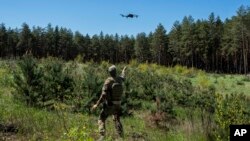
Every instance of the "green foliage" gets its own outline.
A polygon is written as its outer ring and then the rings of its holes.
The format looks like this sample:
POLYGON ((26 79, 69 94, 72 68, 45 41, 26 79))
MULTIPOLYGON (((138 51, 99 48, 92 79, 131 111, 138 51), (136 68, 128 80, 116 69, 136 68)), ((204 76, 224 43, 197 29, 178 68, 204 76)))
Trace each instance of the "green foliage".
POLYGON ((154 35, 153 33, 152 44, 152 54, 154 62, 158 62, 156 63, 159 64, 164 65, 165 64, 168 53, 167 51, 168 45, 168 39, 166 33, 166 31, 163 25, 161 24, 159 24, 155 30, 154 35))
POLYGON ((195 93, 193 97, 192 98, 195 102, 193 106, 201 109, 207 111, 205 112, 214 113, 215 109, 215 88, 213 86, 209 86, 211 87, 201 89, 199 88, 198 88, 194 91, 195 93))
MULTIPOLYGON (((243 81, 241 76, 234 75, 234 79, 224 75, 217 74, 216 76, 210 75, 202 71, 198 71, 184 67, 168 68, 154 64, 139 64, 135 62, 133 65, 129 64, 124 85, 124 94, 122 99, 123 115, 133 115, 124 118, 125 140, 136 140, 140 139, 151 140, 183 140, 183 138, 190 140, 224 140, 228 139, 228 125, 233 124, 249 123, 250 113, 249 104, 250 106, 249 97, 239 94, 221 95, 215 93, 221 90, 223 84, 226 89, 237 89, 243 86, 232 83, 235 79, 243 81), (218 79, 217 85, 212 85, 214 77, 218 79), (190 72, 194 73, 194 77, 189 77, 190 72), (234 88, 229 87, 234 84, 234 88)), ((96 115, 99 111, 92 113, 90 108, 96 101, 100 95, 104 80, 108 77, 107 67, 111 65, 107 62, 98 63, 90 62, 84 64, 74 61, 65 62, 55 58, 50 58, 38 60, 27 56, 14 65, 9 62, 0 66, 0 86, 0 106, 5 107, 0 109, 0 122, 7 123, 12 123, 17 126, 19 130, 19 134, 25 136, 25 139, 36 140, 86 140, 97 139, 97 119, 96 115), (13 101, 11 91, 12 75, 14 76, 13 83, 15 88, 13 101), (16 68, 13 74, 9 73, 9 67, 16 68), (31 106, 40 107, 46 107, 45 109, 29 107, 31 106), (84 117, 81 113, 90 113, 84 117), (24 95, 26 91, 30 95, 24 95)), ((114 139, 113 131, 113 124, 107 124, 110 130, 108 139, 114 139)), ((118 72, 124 65, 119 63, 117 66, 118 72)), ((249 83, 244 81, 246 90, 249 83)))
MULTIPOLYGON (((181 65, 183 66, 202 69, 210 72, 237 73, 242 73, 246 74, 250 71, 248 70, 249 58, 249 51, 250 27, 250 10, 249 6, 240 6, 236 15, 229 17, 223 21, 212 12, 207 19, 194 19, 191 15, 183 17, 183 21, 176 21, 170 31, 167 32, 163 25, 159 23, 154 32, 147 34, 143 32, 136 35, 136 37, 132 36, 114 34, 116 35, 103 34, 103 32, 96 34, 91 37, 88 34, 84 35, 79 32, 74 33, 69 29, 57 26, 53 27, 49 24, 45 27, 36 26, 31 29, 25 22, 20 29, 7 28, 4 24, 0 24, 0 58, 17 58, 29 53, 33 54, 35 57, 40 58, 51 56, 61 58, 65 60, 74 60, 80 62, 92 61, 97 62, 108 61, 114 63, 127 63, 137 59, 141 63, 155 63, 167 66, 181 65)), ((194 77, 193 70, 185 69, 182 73, 189 77, 194 77)))
POLYGON ((229 138, 229 125, 234 124, 239 124, 237 125, 244 124, 249 124, 249 107, 247 107, 247 100, 245 95, 241 94, 229 94, 231 95, 226 94, 224 98, 223 95, 219 94, 216 94, 216 102, 215 115, 215 119, 217 126, 217 128, 215 133, 217 141, 218 140, 228 140, 229 138))
POLYGON ((69 77, 67 73, 63 71, 63 65, 60 61, 56 60, 52 60, 48 59, 46 64, 43 66, 39 65, 38 61, 30 56, 25 56, 18 64, 19 68, 14 73, 14 86, 16 90, 16 95, 15 93, 16 98, 25 101, 27 105, 41 107, 51 107, 56 102, 66 102, 69 98, 70 100, 73 89, 73 80, 69 77))
POLYGON ((72 78, 70 76, 67 67, 64 71, 64 66, 63 62, 57 59, 53 58, 48 58, 50 59, 46 59, 46 63, 42 64, 44 65, 43 67, 44 71, 43 78, 44 81, 43 86, 45 90, 46 95, 44 95, 44 99, 47 96, 51 97, 50 100, 54 100, 60 102, 67 102, 67 100, 71 100, 71 99, 73 95, 72 94, 74 87, 74 82, 72 78))
POLYGON ((157 81, 158 81, 157 86, 154 90, 154 94, 157 106, 156 109, 151 109, 152 115, 153 116, 152 120, 156 122, 156 125, 162 127, 166 129, 173 129, 173 124, 177 124, 178 122, 178 116, 177 108, 180 107, 190 108, 194 106, 193 95, 193 91, 194 89, 190 81, 186 79, 177 79, 171 75, 167 75, 165 76, 158 77, 157 81))
MULTIPOLYGON (((38 61, 30 56, 27 56, 22 59, 18 65, 18 69, 14 73, 14 84, 16 91, 15 97, 18 99, 21 99, 26 102, 27 105, 38 107, 46 107, 53 110, 56 103, 63 103, 67 105, 72 107, 71 111, 78 112, 86 112, 91 113, 90 109, 92 105, 96 102, 100 95, 104 81, 108 76, 107 69, 109 65, 107 62, 103 62, 101 65, 92 63, 84 65, 80 64, 76 62, 70 62, 66 64, 60 60, 55 58, 49 58, 39 61, 38 61)), ((131 115, 130 109, 136 105, 140 106, 140 102, 136 100, 131 100, 129 95, 137 95, 132 93, 137 93, 135 90, 130 88, 129 80, 124 83, 126 83, 125 94, 122 101, 123 111, 124 115, 131 115)))
POLYGON ((80 86, 80 90, 75 88, 77 95, 81 95, 82 99, 80 99, 82 103, 82 111, 86 111, 90 113, 90 111, 91 105, 92 105, 96 102, 99 97, 101 93, 102 88, 104 81, 104 79, 102 79, 97 75, 95 74, 98 74, 99 68, 91 67, 86 67, 84 71, 86 71, 85 72, 80 83, 78 83, 82 86, 80 86))
MULTIPOLYGON (((11 139, 14 137, 13 141, 14 140, 63 140, 67 141, 75 139, 91 139, 90 135, 95 127, 97 125, 93 125, 93 121, 89 122, 89 116, 81 114, 72 114, 65 110, 65 105, 61 104, 56 104, 56 110, 52 111, 30 107, 27 106, 21 102, 16 100, 9 96, 3 95, 0 100, 0 106, 5 108, 0 108, 0 124, 6 123, 10 123, 14 125, 14 126, 18 128, 18 133, 6 136, 11 139), (74 130, 78 128, 80 130, 74 130)), ((0 131, 0 140, 2 139, 2 135, 0 131)), ((3 94, 0 90, 0 96, 3 94)))
POLYGON ((143 62, 150 61, 151 59, 150 45, 145 33, 142 33, 138 34, 136 38, 137 38, 135 42, 135 54, 139 62, 143 62))
POLYGON ((10 72, 11 72, 12 67, 11 69, 12 62, 4 62, 0 61, 0 79, 1 77, 0 82, 0 86, 4 87, 8 87, 12 84, 13 80, 13 77, 11 73, 7 73, 10 72))
POLYGON ((246 75, 248 76, 244 76, 242 79, 242 81, 250 82, 250 75, 246 75))
POLYGON ((31 57, 32 56, 28 56, 26 57, 17 64, 20 66, 20 70, 18 69, 14 71, 14 87, 16 90, 17 94, 15 95, 17 98, 22 100, 26 102, 26 104, 32 106, 36 106, 39 100, 40 96, 44 95, 43 94, 43 91, 39 91, 42 89, 42 81, 43 73, 41 69, 37 64, 37 60, 31 57))
POLYGON ((71 140, 76 141, 94 141, 94 139, 90 137, 89 132, 91 131, 87 131, 86 127, 78 128, 80 127, 72 127, 74 128, 70 128, 69 132, 64 134, 65 141, 73 141, 71 140))
MULTIPOLYGON (((211 85, 209 79, 209 77, 203 72, 199 72, 201 73, 198 73, 197 79, 197 83, 198 87, 203 88, 207 88, 211 85)), ((217 79, 216 80, 217 82, 217 79)))
POLYGON ((236 83, 238 85, 244 85, 244 82, 237 80, 236 83))

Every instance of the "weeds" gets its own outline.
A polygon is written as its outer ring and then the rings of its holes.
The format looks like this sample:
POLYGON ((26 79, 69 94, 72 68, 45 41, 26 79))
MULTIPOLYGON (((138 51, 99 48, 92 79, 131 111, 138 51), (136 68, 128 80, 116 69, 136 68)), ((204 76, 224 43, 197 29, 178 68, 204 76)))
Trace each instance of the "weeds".
MULTIPOLYGON (((204 140, 227 139, 227 125, 231 123, 247 123, 249 120, 249 104, 249 97, 245 98, 237 94, 225 96, 221 94, 221 97, 215 94, 218 90, 223 91, 227 89, 233 89, 229 86, 239 87, 238 83, 232 83, 238 76, 230 77, 230 84, 225 77, 219 77, 222 75, 216 75, 216 80, 212 81, 208 74, 204 72, 179 66, 172 68, 167 68, 153 64, 140 64, 136 62, 132 62, 128 68, 127 76, 124 86, 125 89, 122 101, 123 114, 128 116, 124 118, 125 140, 151 140, 155 141, 168 140, 204 140), (239 117, 232 116, 239 115, 239 117)), ((0 66, 0 106, 5 108, 0 108, 0 124, 14 124, 18 129, 17 137, 27 140, 93 140, 98 138, 97 120, 96 113, 92 113, 89 109, 90 107, 100 94, 103 83, 108 75, 106 69, 110 65, 107 61, 100 64, 92 62, 81 64, 79 60, 67 62, 51 58, 39 60, 32 59, 22 64, 24 68, 20 66, 25 60, 21 60, 17 64, 9 64, 0 66), (16 68, 13 74, 8 70, 10 66, 16 68), (15 89, 12 88, 14 82, 15 89)), ((113 123, 107 126, 107 140, 115 140, 113 123)), ((118 70, 125 65, 119 64, 117 66, 118 70)), ((241 80, 247 87, 249 82, 241 80)))

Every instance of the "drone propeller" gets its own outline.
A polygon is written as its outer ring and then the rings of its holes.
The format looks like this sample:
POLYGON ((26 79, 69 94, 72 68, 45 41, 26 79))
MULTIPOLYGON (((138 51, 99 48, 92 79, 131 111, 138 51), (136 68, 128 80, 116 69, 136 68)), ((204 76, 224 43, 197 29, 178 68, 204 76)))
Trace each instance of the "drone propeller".
POLYGON ((125 17, 125 15, 121 14, 119 14, 123 17, 125 17))

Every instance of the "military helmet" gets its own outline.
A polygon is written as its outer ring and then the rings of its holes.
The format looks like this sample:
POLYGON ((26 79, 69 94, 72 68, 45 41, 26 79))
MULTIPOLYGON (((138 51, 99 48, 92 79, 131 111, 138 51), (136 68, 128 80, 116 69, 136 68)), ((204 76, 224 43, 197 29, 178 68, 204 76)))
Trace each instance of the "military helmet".
POLYGON ((116 71, 116 67, 117 66, 113 65, 109 67, 108 71, 111 72, 116 71))
POLYGON ((113 65, 108 68, 108 72, 112 75, 116 75, 116 67, 117 66, 113 65))

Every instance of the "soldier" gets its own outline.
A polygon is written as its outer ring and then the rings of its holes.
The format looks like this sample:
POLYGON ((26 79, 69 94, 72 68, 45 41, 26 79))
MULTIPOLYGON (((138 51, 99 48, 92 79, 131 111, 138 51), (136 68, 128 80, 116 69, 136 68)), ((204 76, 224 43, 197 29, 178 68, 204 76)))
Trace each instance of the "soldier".
POLYGON ((115 65, 112 65, 108 70, 110 74, 110 77, 107 78, 103 86, 101 95, 99 99, 95 105, 93 105, 92 110, 96 109, 99 105, 99 104, 103 103, 103 107, 100 114, 98 122, 99 127, 99 131, 101 135, 100 140, 103 140, 105 136, 105 121, 109 115, 113 115, 113 119, 115 123, 116 130, 120 138, 121 137, 122 139, 123 135, 123 127, 120 121, 121 111, 121 99, 123 91, 122 84, 122 83, 125 79, 125 73, 126 67, 124 67, 120 76, 117 76, 116 73, 116 69, 115 65))

